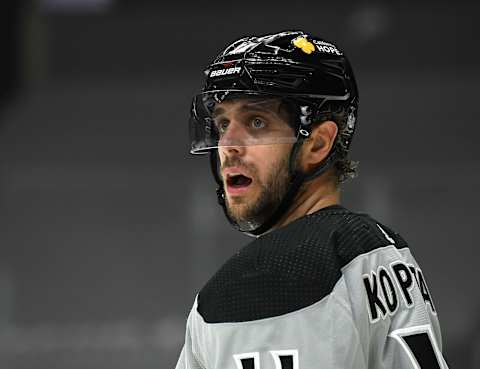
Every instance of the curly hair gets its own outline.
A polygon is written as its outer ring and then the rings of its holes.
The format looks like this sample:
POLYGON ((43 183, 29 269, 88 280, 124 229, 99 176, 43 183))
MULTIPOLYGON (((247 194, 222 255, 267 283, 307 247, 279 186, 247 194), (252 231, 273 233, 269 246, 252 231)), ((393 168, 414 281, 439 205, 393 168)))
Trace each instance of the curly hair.
POLYGON ((338 133, 334 145, 338 152, 338 157, 333 166, 337 184, 339 185, 347 181, 347 180, 355 178, 358 174, 358 167, 359 163, 358 161, 354 161, 348 158, 348 148, 345 143, 349 139, 351 139, 351 128, 349 128, 347 124, 348 116, 348 111, 346 107, 340 104, 330 103, 329 105, 324 107, 317 117, 315 125, 317 125, 329 120, 335 122, 338 127, 338 133))

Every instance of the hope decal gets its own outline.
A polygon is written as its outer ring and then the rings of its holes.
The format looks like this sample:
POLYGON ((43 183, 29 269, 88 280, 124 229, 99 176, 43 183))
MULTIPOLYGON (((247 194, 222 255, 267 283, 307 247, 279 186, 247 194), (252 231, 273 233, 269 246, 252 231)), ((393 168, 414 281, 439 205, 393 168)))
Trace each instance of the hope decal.
MULTIPOLYGON (((273 351, 269 351, 275 366, 275 369, 299 369, 299 365, 298 350, 275 350, 273 351)), ((260 352, 250 352, 248 353, 237 354, 233 355, 237 369, 261 369, 260 356, 260 352)))

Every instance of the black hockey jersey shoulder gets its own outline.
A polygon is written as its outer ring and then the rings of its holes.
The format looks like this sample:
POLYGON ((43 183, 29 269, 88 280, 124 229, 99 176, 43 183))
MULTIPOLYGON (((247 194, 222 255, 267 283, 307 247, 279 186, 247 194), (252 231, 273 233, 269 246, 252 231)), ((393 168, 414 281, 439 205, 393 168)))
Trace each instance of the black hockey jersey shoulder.
POLYGON ((338 223, 333 236, 336 249, 342 267, 358 256, 369 252, 381 247, 392 245, 399 249, 408 247, 408 245, 401 235, 373 218, 366 214, 349 212, 338 219, 338 223))
POLYGON ((401 237, 368 216, 354 213, 340 206, 331 206, 297 220, 286 226, 271 232, 253 241, 228 260, 208 282, 199 293, 197 310, 206 322, 211 323, 248 321, 276 316, 291 312, 313 304, 329 294, 341 276, 341 268, 357 256, 389 244, 403 247, 404 243, 401 237))

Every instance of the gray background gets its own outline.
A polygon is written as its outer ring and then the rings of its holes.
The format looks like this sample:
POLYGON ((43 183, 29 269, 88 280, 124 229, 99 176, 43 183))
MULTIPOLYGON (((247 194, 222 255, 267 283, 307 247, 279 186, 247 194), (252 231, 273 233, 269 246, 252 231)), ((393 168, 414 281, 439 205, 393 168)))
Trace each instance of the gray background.
POLYGON ((1 369, 173 368, 183 340, 184 323, 195 294, 226 258, 250 240, 229 228, 215 199, 207 159, 188 156, 187 119, 191 96, 200 89, 203 68, 226 44, 244 35, 268 33, 286 29, 302 29, 338 43, 347 52, 356 72, 361 98, 358 128, 352 147, 352 158, 360 161, 360 176, 344 188, 342 202, 354 210, 365 211, 397 230, 407 239, 429 282, 443 329, 445 354, 452 368, 480 368, 480 290, 478 286, 478 200, 480 151, 478 147, 479 28, 475 21, 480 5, 467 1, 423 1, 413 5, 390 1, 280 2, 239 1, 177 2, 88 0, 48 0, 33 2, 6 2, 2 17, 10 32, 2 32, 2 90, 0 110, 0 363, 1 369))

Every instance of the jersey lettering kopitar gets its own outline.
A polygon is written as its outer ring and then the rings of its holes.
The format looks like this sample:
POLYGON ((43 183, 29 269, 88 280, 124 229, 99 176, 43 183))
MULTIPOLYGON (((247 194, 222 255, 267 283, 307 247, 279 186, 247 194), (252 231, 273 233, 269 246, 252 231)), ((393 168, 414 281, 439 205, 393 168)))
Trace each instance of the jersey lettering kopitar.
POLYGON ((175 369, 414 369, 447 369, 442 353, 442 339, 435 306, 424 275, 412 255, 405 241, 396 233, 367 215, 353 213, 337 204, 310 214, 254 240, 226 262, 197 295, 187 321, 185 342, 175 369))

